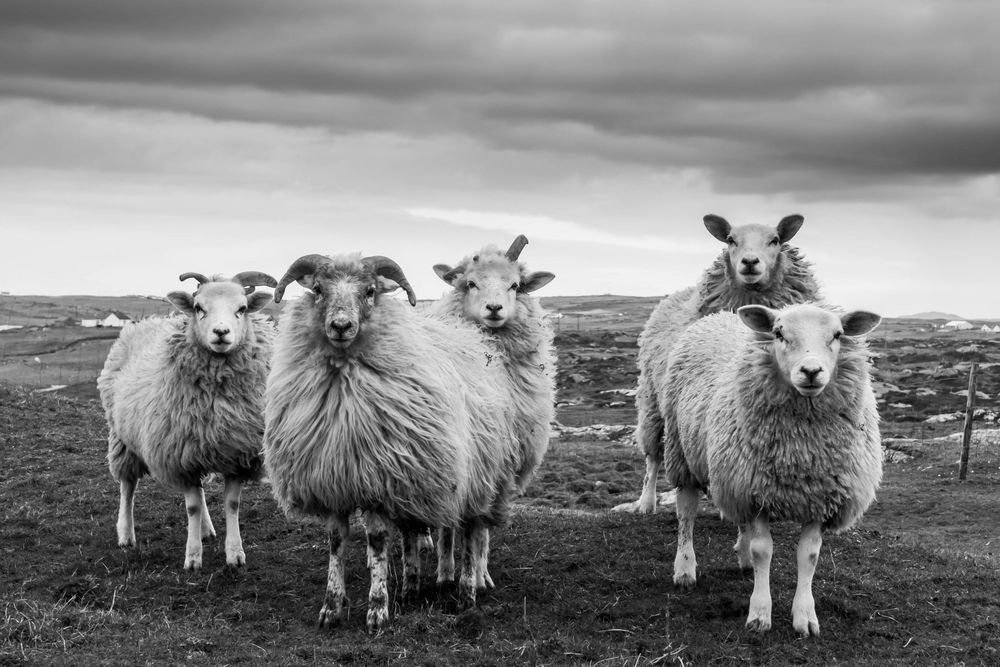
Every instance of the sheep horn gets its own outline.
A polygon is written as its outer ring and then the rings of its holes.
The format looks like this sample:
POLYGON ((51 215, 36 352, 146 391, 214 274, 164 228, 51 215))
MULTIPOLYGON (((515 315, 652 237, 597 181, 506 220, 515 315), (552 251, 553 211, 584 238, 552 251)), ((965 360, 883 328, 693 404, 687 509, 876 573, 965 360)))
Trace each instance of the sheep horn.
POLYGON ((265 273, 257 271, 245 271, 237 274, 232 278, 232 282, 242 285, 245 289, 247 295, 252 294, 255 290, 255 286, 265 286, 273 288, 277 285, 277 281, 272 277, 265 273))
POLYGON ((210 282, 208 278, 201 273, 193 272, 187 272, 180 275, 178 279, 182 282, 190 278, 194 278, 198 280, 199 285, 210 282))
POLYGON ((514 240, 510 247, 505 254, 508 259, 513 262, 517 261, 522 250, 528 243, 528 239, 523 234, 519 234, 514 240))
POLYGON ((405 276, 401 268, 396 262, 389 258, 384 256, 370 256, 365 258, 361 261, 367 265, 378 275, 391 279, 404 289, 407 294, 408 300, 411 306, 416 306, 416 296, 414 290, 405 276))
POLYGON ((285 288, 292 282, 301 280, 304 276, 312 274, 316 272, 320 265, 327 263, 331 260, 327 257, 316 253, 299 257, 288 269, 282 279, 278 282, 273 295, 273 299, 275 303, 279 303, 282 299, 285 288))

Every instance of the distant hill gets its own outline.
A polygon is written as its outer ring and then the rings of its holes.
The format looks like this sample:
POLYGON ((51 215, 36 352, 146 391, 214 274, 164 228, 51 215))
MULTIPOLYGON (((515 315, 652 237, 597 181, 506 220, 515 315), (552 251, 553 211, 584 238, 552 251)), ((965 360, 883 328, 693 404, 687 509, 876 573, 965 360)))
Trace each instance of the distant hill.
POLYGON ((967 319, 957 315, 936 311, 928 311, 910 315, 900 316, 896 319, 909 319, 932 320, 946 320, 950 321, 967 319))

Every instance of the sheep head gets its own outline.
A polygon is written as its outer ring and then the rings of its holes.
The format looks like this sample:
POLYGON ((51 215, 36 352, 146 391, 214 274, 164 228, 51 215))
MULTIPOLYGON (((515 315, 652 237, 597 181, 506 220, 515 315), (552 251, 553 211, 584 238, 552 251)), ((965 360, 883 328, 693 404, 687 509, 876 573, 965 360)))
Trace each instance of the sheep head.
POLYGON ((287 286, 294 280, 311 292, 306 297, 316 327, 322 330, 330 345, 341 350, 349 348, 363 331, 381 296, 402 287, 406 291, 410 305, 416 306, 416 295, 398 264, 385 256, 362 257, 358 254, 334 257, 312 254, 301 257, 291 265, 279 283, 275 293, 275 301, 279 303, 287 286))
POLYGON ((781 252, 785 244, 796 234, 803 223, 804 219, 801 215, 789 215, 782 219, 776 227, 754 224, 733 227, 723 218, 712 214, 704 216, 704 223, 709 232, 717 239, 727 244, 727 272, 735 283, 749 289, 766 289, 777 265, 782 260, 781 252))
POLYGON ((182 291, 170 292, 166 298, 177 308, 191 319, 191 331, 199 344, 217 354, 227 354, 239 347, 245 338, 249 329, 247 315, 260 310, 271 300, 271 295, 266 293, 254 293, 255 287, 261 285, 275 288, 277 281, 272 277, 259 271, 241 272, 230 279, 217 275, 210 279, 199 273, 185 273, 180 276, 181 281, 194 277, 200 284, 193 294, 182 291))
POLYGON ((516 313, 517 295, 531 293, 547 284, 556 277, 550 272, 528 272, 518 258, 528 240, 524 235, 519 235, 505 253, 495 246, 487 246, 474 255, 466 258, 456 267, 440 264, 434 266, 435 274, 462 294, 464 313, 467 318, 491 329, 501 329, 516 313))
POLYGON ((771 353, 782 377, 801 395, 812 398, 821 394, 835 375, 843 336, 862 336, 874 329, 881 320, 881 316, 865 311, 853 311, 840 315, 809 304, 800 304, 777 310, 758 305, 742 306, 737 312, 742 321, 752 330, 774 340, 771 353))

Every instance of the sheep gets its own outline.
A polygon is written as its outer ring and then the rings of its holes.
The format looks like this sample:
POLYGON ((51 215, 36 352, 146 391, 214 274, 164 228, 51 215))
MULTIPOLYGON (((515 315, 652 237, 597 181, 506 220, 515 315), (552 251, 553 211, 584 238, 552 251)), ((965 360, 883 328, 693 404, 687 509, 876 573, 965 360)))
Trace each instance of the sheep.
POLYGON ((352 511, 361 510, 366 532, 370 585, 366 625, 369 632, 381 630, 388 623, 387 566, 388 541, 395 526, 404 535, 403 597, 413 592, 419 580, 418 536, 431 526, 461 526, 465 539, 465 559, 458 587, 462 604, 474 605, 483 530, 504 522, 514 488, 513 463, 517 455, 501 364, 495 362, 495 352, 474 325, 417 315, 397 299, 383 297, 402 286, 412 306, 416 297, 399 264, 383 256, 342 255, 331 257, 314 254, 301 257, 290 266, 274 293, 279 302, 286 286, 294 280, 310 291, 283 311, 266 390, 264 451, 265 465, 277 503, 290 516, 319 517, 327 522, 330 554, 326 592, 318 621, 321 628, 340 623, 345 599, 343 551, 352 511))
POLYGON ((710 490, 720 514, 740 527, 736 548, 740 567, 753 567, 754 583, 746 626, 760 633, 771 628, 769 573, 772 551, 770 521, 798 521, 803 525, 797 551, 798 581, 792 606, 793 629, 802 636, 820 635, 812 592, 812 582, 824 531, 840 532, 852 527, 872 503, 883 472, 876 398, 871 386, 869 352, 863 336, 879 324, 880 316, 860 310, 839 315, 810 303, 775 310, 759 305, 742 306, 736 314, 717 313, 692 324, 678 339, 667 369, 668 379, 659 397, 665 416, 665 471, 668 480, 679 487, 677 499, 678 535, 673 581, 676 586, 690 589, 697 580, 692 535, 701 490, 710 490))
MULTIPOLYGON (((454 288, 434 305, 432 312, 436 316, 461 318, 477 324, 499 349, 514 410, 514 426, 520 448, 515 477, 518 494, 523 492, 545 455, 548 446, 554 411, 555 354, 553 348, 553 331, 538 300, 530 294, 550 283, 556 277, 550 272, 529 272, 519 257, 528 240, 520 234, 505 253, 492 244, 465 258, 456 267, 440 263, 433 267, 436 274, 454 288)), ((451 540, 448 528, 444 528, 439 542, 443 550, 439 555, 438 584, 444 583, 453 576, 453 564, 448 553, 451 540)), ((480 590, 495 587, 484 565, 482 580, 476 583, 480 590)), ((488 531, 484 536, 484 564, 488 557, 488 531)))
POLYGON ((276 286, 275 278, 252 270, 228 279, 217 275, 210 279, 199 273, 182 273, 180 281, 195 277, 199 284, 193 295, 183 291, 170 292, 166 298, 186 317, 150 318, 124 329, 111 349, 97 381, 108 426, 108 462, 112 476, 120 483, 120 501, 117 525, 118 545, 129 548, 136 544, 133 515, 134 496, 139 479, 148 473, 169 488, 183 492, 188 518, 188 529, 184 569, 195 571, 202 567, 202 538, 216 535, 205 501, 202 478, 213 471, 224 476, 225 548, 227 565, 241 567, 246 561, 239 526, 239 506, 243 483, 259 479, 262 473, 263 391, 268 370, 273 327, 263 316, 255 314, 271 300, 270 294, 255 291, 255 285, 276 286))
POLYGON ((820 291, 810 266, 797 249, 787 244, 797 233, 804 220, 801 215, 793 214, 782 219, 776 227, 754 224, 733 227, 723 218, 711 214, 704 217, 704 225, 715 238, 728 245, 705 272, 698 284, 674 293, 663 299, 650 316, 639 338, 638 366, 639 375, 636 399, 637 418, 636 443, 645 455, 646 469, 642 492, 638 500, 617 506, 616 511, 651 513, 656 509, 656 484, 663 457, 663 418, 656 398, 667 379, 665 373, 673 344, 684 329, 699 318, 715 312, 732 311, 743 305, 757 304, 775 307, 821 300, 820 291))

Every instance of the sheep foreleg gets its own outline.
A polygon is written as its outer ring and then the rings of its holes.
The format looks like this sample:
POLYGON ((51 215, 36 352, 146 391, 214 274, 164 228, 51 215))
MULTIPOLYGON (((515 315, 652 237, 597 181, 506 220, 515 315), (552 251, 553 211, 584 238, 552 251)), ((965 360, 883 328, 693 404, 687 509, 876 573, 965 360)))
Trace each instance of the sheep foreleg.
POLYGON ((458 586, 459 605, 465 608, 470 608, 476 605, 477 581, 477 574, 479 570, 482 547, 483 533, 486 529, 477 519, 463 524, 463 562, 458 586))
POLYGON ((440 527, 436 546, 438 559, 437 570, 437 585, 444 586, 454 583, 455 575, 455 562, 454 558, 455 536, 455 528, 448 526, 440 527))
POLYGON ((402 534, 403 548, 403 579, 401 597, 405 600, 409 600, 418 594, 421 569, 421 538, 426 536, 425 532, 418 533, 411 530, 404 530, 402 534))
POLYGON ((193 487, 184 491, 185 505, 188 518, 188 531, 184 569, 196 571, 202 567, 202 541, 205 509, 204 504, 204 493, 202 487, 193 487))
POLYGON ((680 487, 677 492, 676 503, 676 512, 678 521, 677 540, 677 548, 674 564, 674 584, 684 589, 691 589, 696 584, 696 559, 693 547, 693 528, 700 498, 700 491, 694 487, 680 487))
POLYGON ((754 571, 754 588, 751 596, 748 617, 746 624, 748 629, 759 632, 768 631, 771 627, 771 615, 772 605, 769 584, 769 573, 773 551, 773 543, 770 532, 767 516, 759 516, 750 524, 749 539, 749 549, 754 571))
POLYGON ((329 549, 329 562, 327 584, 323 605, 319 614, 319 628, 336 626, 342 619, 343 608, 346 598, 346 592, 342 560, 344 545, 349 535, 349 521, 347 515, 340 515, 330 518, 328 525, 329 549))
POLYGON ((797 585, 792 607, 793 627, 798 634, 805 637, 811 636, 819 636, 820 632, 818 620, 816 615, 812 590, 812 582, 822 543, 821 524, 817 522, 804 525, 800 537, 797 550, 797 585))
MULTIPOLYGON (((226 524, 225 548, 227 565, 237 567, 245 565, 246 559, 241 537, 239 521, 239 512, 242 487, 242 482, 235 479, 226 479, 224 490, 224 508, 226 524)), ((209 515, 206 510, 205 515, 209 515)))
POLYGON ((496 587, 488 571, 489 550, 490 540, 490 532, 488 528, 483 528, 482 534, 479 544, 479 551, 478 564, 476 574, 476 586, 478 591, 492 590, 496 587))
POLYGON ((750 530, 750 524, 743 524, 738 527, 738 535, 734 550, 736 551, 739 568, 743 570, 750 569, 753 567, 752 559, 750 553, 749 539, 748 534, 750 530))
POLYGON ((662 462, 657 458, 651 455, 647 454, 645 458, 646 468, 642 492, 639 499, 636 502, 636 512, 643 514, 651 514, 655 512, 657 504, 657 496, 656 492, 657 480, 662 462))
POLYGON ((135 546, 136 542, 134 527, 134 517, 133 513, 134 505, 134 496, 137 485, 137 480, 129 480, 123 479, 120 483, 120 504, 117 525, 118 543, 120 547, 130 547, 135 546))
POLYGON ((382 629, 387 623, 389 618, 388 603, 388 550, 391 525, 380 515, 373 512, 365 512, 364 519, 367 536, 367 548, 368 562, 371 578, 371 585, 369 595, 369 604, 367 616, 367 629, 370 634, 382 629))

